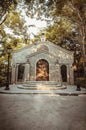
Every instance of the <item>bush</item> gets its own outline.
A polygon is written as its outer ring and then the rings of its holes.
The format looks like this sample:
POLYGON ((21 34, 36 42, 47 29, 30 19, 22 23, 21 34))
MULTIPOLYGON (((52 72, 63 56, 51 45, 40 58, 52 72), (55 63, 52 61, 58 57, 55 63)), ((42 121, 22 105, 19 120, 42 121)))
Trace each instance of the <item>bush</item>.
POLYGON ((6 85, 6 77, 0 76, 0 87, 2 87, 6 85))
POLYGON ((77 84, 81 85, 79 86, 82 87, 86 88, 86 78, 80 77, 81 78, 77 78, 77 84))

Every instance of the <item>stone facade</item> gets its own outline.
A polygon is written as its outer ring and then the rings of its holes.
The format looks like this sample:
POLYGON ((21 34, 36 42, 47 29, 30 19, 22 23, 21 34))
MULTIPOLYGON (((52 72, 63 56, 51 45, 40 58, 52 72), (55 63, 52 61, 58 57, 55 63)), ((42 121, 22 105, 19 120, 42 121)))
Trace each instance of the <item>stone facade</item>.
POLYGON ((19 83, 17 82, 25 83, 31 81, 49 81, 58 82, 56 83, 60 85, 64 82, 66 82, 68 84, 72 84, 74 83, 73 74, 72 66, 73 62, 73 53, 62 48, 48 41, 41 41, 43 42, 38 42, 21 49, 16 51, 13 51, 12 64, 12 83, 19 83))

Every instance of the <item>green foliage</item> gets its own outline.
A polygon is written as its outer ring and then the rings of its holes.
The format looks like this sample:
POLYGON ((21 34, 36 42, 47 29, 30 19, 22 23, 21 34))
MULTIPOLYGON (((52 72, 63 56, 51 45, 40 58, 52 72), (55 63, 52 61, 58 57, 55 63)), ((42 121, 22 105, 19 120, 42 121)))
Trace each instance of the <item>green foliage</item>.
POLYGON ((7 72, 6 67, 1 61, 0 64, 0 87, 5 85, 6 83, 6 70, 7 72))
POLYGON ((28 34, 27 35, 27 31, 25 27, 24 26, 24 20, 21 20, 19 15, 20 15, 19 13, 13 10, 13 11, 8 14, 7 17, 6 21, 0 26, 0 31, 1 39, 0 43, 4 42, 3 43, 4 49, 7 48, 8 45, 11 45, 13 49, 18 48, 20 48, 26 44, 30 44, 26 41, 25 37, 26 38, 28 34), (9 32, 6 32, 6 28, 8 31, 9 32))
POLYGON ((7 18, 7 13, 13 9, 15 9, 15 8, 17 4, 18 0, 0 0, 0 26, 7 18))
POLYGON ((81 78, 77 78, 77 82, 80 86, 81 87, 85 87, 86 89, 86 78, 79 77, 81 78))
POLYGON ((46 36, 48 40, 54 43, 58 43, 56 42, 61 43, 62 40, 63 42, 64 37, 66 37, 71 33, 72 29, 72 24, 70 20, 69 22, 66 18, 62 17, 64 18, 59 18, 59 20, 56 24, 55 22, 54 25, 50 26, 46 29, 46 36))

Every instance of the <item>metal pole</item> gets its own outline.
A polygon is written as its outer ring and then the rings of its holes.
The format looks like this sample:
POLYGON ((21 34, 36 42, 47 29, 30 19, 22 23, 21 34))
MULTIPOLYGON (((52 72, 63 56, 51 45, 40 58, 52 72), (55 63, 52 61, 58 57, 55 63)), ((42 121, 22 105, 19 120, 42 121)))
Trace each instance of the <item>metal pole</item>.
POLYGON ((10 89, 9 86, 9 72, 10 60, 10 52, 8 52, 8 59, 7 72, 7 79, 6 86, 5 90, 9 90, 10 89))
MULTIPOLYGON (((76 91, 81 91, 79 80, 78 78, 77 83, 77 87, 76 91)), ((77 65, 77 76, 79 79, 79 67, 77 65)), ((79 62, 78 63, 79 65, 79 62)))

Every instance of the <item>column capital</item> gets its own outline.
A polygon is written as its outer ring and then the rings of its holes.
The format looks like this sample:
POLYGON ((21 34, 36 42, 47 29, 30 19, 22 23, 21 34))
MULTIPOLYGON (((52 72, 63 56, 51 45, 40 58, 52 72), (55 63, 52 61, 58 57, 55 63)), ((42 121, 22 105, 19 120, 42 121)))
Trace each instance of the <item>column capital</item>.
POLYGON ((20 66, 18 65, 20 64, 16 64, 16 67, 20 66))
POLYGON ((30 64, 29 58, 28 60, 27 58, 26 64, 30 64))

